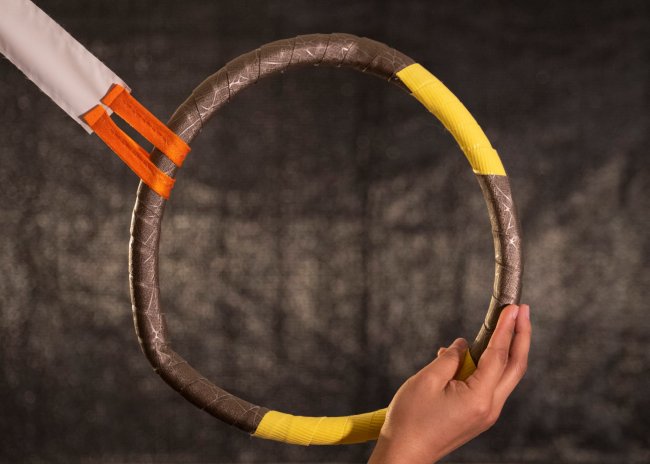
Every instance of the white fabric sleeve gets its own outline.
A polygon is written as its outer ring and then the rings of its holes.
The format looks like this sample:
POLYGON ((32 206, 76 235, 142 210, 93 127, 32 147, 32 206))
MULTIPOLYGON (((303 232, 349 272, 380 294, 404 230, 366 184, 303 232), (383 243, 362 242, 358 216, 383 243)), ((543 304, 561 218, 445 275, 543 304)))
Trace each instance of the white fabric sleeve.
POLYGON ((91 134, 92 129, 82 120, 81 116, 99 103, 101 98, 107 93, 112 84, 119 84, 128 89, 127 85, 107 67, 52 19, 29 0, 0 0, 0 52, 16 65, 23 73, 78 123, 91 134))

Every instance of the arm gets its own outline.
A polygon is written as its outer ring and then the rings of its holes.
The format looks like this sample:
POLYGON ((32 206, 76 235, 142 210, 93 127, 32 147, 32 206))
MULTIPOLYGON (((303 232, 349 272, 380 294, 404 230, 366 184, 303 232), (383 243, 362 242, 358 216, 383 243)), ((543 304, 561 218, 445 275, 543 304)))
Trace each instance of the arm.
POLYGON ((486 350, 480 359, 477 369, 465 382, 453 379, 467 349, 467 342, 459 338, 447 348, 439 350, 437 358, 405 382, 395 395, 388 409, 387 416, 376 445, 368 464, 416 464, 436 461, 489 428, 496 422, 506 400, 523 376, 526 370, 531 334, 528 305, 510 305, 503 310, 494 333, 486 350))

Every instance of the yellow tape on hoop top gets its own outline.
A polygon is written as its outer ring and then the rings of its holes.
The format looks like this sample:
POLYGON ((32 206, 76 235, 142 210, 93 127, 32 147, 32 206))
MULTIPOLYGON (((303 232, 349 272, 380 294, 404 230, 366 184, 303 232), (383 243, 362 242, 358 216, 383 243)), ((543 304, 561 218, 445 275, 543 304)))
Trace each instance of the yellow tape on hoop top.
POLYGON ((506 175, 505 170, 497 153, 476 121, 460 101, 444 84, 419 64, 415 63, 403 69, 397 73, 397 77, 408 87, 412 94, 416 98, 433 114, 442 122, 445 127, 453 136, 465 154, 474 172, 478 174, 506 175))

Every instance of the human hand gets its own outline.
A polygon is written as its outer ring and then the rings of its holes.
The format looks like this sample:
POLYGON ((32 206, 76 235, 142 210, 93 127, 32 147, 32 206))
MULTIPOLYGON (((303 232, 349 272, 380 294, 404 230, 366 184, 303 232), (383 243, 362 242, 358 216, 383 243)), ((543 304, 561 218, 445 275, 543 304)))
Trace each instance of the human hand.
POLYGON ((467 341, 458 338, 447 348, 439 350, 437 358, 405 382, 397 392, 388 408, 386 419, 368 464, 414 464, 434 462, 491 427, 498 418, 506 400, 526 372, 531 333, 528 305, 508 305, 502 312, 488 346, 479 361, 476 371, 464 381, 453 379, 462 362, 467 348, 467 341))

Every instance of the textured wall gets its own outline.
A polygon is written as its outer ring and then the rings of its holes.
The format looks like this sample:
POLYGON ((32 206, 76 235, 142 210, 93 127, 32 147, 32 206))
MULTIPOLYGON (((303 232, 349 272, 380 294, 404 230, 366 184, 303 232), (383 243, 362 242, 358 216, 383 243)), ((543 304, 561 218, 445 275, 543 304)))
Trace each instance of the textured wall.
MULTIPOLYGON (((280 0, 264 2, 134 1, 39 0, 39 4, 130 84, 136 97, 162 118, 168 117, 194 86, 229 60, 268 41, 304 33, 342 31, 370 37, 400 49, 430 69, 466 103, 503 157, 522 218, 526 259, 523 300, 532 306, 535 329, 529 372, 493 429, 452 455, 449 460, 510 462, 647 462, 650 458, 648 306, 648 150, 649 14, 643 1, 556 2, 366 1, 306 3, 280 0)), ((216 116, 195 144, 170 200, 164 223, 161 259, 163 301, 177 351, 220 385, 258 404, 301 414, 343 414, 385 406, 400 383, 457 336, 474 337, 489 299, 493 261, 487 214, 476 182, 454 141, 411 97, 374 78, 345 70, 307 69, 257 84, 216 116)), ((0 71, 0 462, 362 462, 372 447, 299 448, 252 439, 200 412, 167 387, 152 371, 139 349, 132 327, 127 274, 128 226, 138 180, 94 137, 88 136, 4 59, 0 71)))

